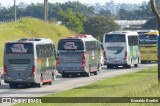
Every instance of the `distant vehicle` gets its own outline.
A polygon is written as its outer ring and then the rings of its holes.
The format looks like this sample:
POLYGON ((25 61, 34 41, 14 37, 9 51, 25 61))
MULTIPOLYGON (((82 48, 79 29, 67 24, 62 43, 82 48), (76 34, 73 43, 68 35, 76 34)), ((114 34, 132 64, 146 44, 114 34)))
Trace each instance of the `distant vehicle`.
POLYGON ((137 32, 127 31, 114 31, 107 34, 107 33, 104 34, 103 39, 104 54, 105 58, 105 64, 106 64, 108 69, 115 68, 113 67, 123 66, 127 68, 131 68, 131 65, 135 65, 133 66, 138 67, 138 65, 140 62, 140 58, 139 41, 139 36, 137 32))
POLYGON ((157 38, 159 34, 159 32, 157 31, 153 31, 143 34, 140 35, 140 47, 141 59, 141 63, 145 63, 153 61, 157 61, 158 60, 157 55, 158 51, 157 50, 157 38))
POLYGON ((5 83, 9 83, 10 88, 17 88, 19 84, 20 85, 31 84, 36 85, 41 88, 42 84, 47 83, 51 84, 55 77, 56 62, 55 57, 55 46, 51 39, 39 38, 31 39, 33 38, 30 39, 22 39, 10 42, 8 42, 5 44, 4 55, 4 72, 5 76, 4 81, 5 83))
POLYGON ((94 75, 97 75, 97 71, 101 69, 100 60, 100 44, 97 39, 96 39, 90 35, 74 35, 76 36, 71 36, 67 38, 59 40, 58 44, 59 58, 57 61, 57 68, 58 72, 62 74, 62 77, 69 77, 69 75, 74 75, 79 74, 82 76, 90 76, 90 73, 94 73, 94 75))

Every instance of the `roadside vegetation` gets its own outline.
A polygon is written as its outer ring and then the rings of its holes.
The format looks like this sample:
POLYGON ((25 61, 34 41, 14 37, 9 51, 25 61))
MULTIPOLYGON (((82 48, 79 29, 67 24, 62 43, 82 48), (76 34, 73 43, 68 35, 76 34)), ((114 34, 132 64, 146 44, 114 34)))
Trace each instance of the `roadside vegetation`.
POLYGON ((16 40, 22 38, 49 38, 53 40, 56 46, 57 44, 59 39, 74 34, 74 32, 70 30, 66 27, 62 25, 58 25, 50 23, 47 23, 42 20, 38 19, 28 18, 23 18, 21 19, 20 19, 15 22, 8 23, 2 24, 1 23, 0 30, 0 36, 1 40, 0 47, 0 67, 2 67, 3 63, 3 54, 4 46, 5 42, 10 42, 8 41, 16 40))
MULTIPOLYGON (((146 69, 142 71, 134 73, 123 75, 116 77, 112 78, 108 78, 104 80, 98 81, 94 83, 90 84, 86 86, 76 88, 58 93, 54 94, 47 95, 44 97, 159 97, 160 93, 160 85, 158 85, 157 72, 157 67, 151 67, 153 68, 146 69)), ((143 103, 120 103, 122 104, 116 103, 93 103, 60 103, 54 104, 48 103, 44 105, 47 106, 53 106, 53 105, 57 106, 65 105, 70 106, 75 105, 73 106, 78 106, 82 105, 87 106, 104 106, 108 105, 115 106, 136 106, 145 106, 156 105, 156 103, 152 104, 148 103, 149 104, 143 103)), ((24 105, 29 106, 27 105, 31 106, 36 104, 19 104, 15 106, 19 106, 24 105)), ((40 106, 45 104, 38 104, 40 106)))

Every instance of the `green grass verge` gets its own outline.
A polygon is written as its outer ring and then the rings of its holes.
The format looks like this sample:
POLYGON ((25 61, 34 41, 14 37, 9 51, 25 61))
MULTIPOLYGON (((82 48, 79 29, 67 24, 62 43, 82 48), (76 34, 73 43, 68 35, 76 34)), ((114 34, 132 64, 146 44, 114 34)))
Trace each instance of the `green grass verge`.
POLYGON ((56 46, 57 44, 59 39, 64 37, 69 36, 74 34, 75 33, 67 29, 68 28, 62 25, 59 25, 47 23, 42 20, 29 18, 23 18, 19 20, 18 20, 15 22, 7 23, 0 25, 0 36, 1 40, 0 45, 0 67, 4 66, 3 65, 3 57, 4 43, 9 41, 16 40, 22 38, 49 38, 53 40, 56 46))
MULTIPOLYGON (((117 77, 104 79, 105 80, 98 81, 94 83, 90 84, 86 86, 76 88, 58 93, 54 94, 47 95, 44 97, 160 97, 160 85, 158 85, 157 72, 157 67, 153 67, 148 69, 147 69, 140 72, 123 75, 117 77)), ((82 106, 80 105, 89 106, 104 106, 108 105, 115 106, 125 106, 146 106, 159 105, 157 104, 153 104, 147 103, 149 104, 143 103, 120 103, 122 104, 114 103, 71 103, 58 103, 50 104, 52 103, 49 103, 45 104, 37 104, 40 106, 44 106, 42 105, 49 106, 59 106, 63 105, 72 106, 72 105, 77 106, 82 106)), ((27 106, 31 106, 36 104, 19 104, 15 106, 19 106, 23 105, 27 106)))

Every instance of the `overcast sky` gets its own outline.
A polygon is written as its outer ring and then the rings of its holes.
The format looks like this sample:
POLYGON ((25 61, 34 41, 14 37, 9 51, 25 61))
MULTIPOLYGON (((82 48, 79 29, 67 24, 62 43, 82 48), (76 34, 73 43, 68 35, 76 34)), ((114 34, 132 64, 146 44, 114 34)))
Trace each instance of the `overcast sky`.
MULTIPOLYGON (((73 1, 78 1, 82 3, 91 4, 95 4, 97 2, 101 4, 102 5, 103 5, 107 2, 112 1, 110 0, 48 0, 48 1, 53 3, 57 2, 64 3, 62 2, 73 1)), ((133 4, 138 3, 142 3, 144 1, 148 2, 150 0, 112 0, 116 3, 135 3, 133 4)), ((19 2, 25 2, 23 3, 29 4, 33 2, 34 3, 42 3, 45 1, 43 0, 16 0, 17 4, 21 3, 19 2)), ((0 0, 0 2, 2 5, 3 6, 8 6, 13 5, 14 1, 15 0, 0 0)))

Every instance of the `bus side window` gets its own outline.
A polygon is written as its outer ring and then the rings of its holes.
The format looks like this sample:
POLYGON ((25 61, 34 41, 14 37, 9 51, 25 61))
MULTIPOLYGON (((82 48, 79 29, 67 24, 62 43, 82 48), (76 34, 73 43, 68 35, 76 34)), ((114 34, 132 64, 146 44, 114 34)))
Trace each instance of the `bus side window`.
POLYGON ((49 44, 45 45, 45 57, 50 57, 49 52, 50 52, 49 49, 49 45, 47 45, 49 44))
POLYGON ((37 53, 38 58, 42 58, 42 46, 41 45, 37 45, 36 47, 37 53))
POLYGON ((42 58, 46 57, 45 56, 45 51, 46 53, 45 49, 45 46, 43 45, 41 45, 42 54, 42 58))
POLYGON ((130 47, 131 46, 139 45, 138 44, 138 36, 129 36, 128 39, 130 47))
POLYGON ((51 56, 55 55, 54 54, 54 45, 52 44, 50 48, 51 50, 51 56))
POLYGON ((53 49, 53 45, 51 44, 49 44, 47 48, 48 52, 48 57, 52 57, 53 55, 53 51, 54 53, 53 49))

